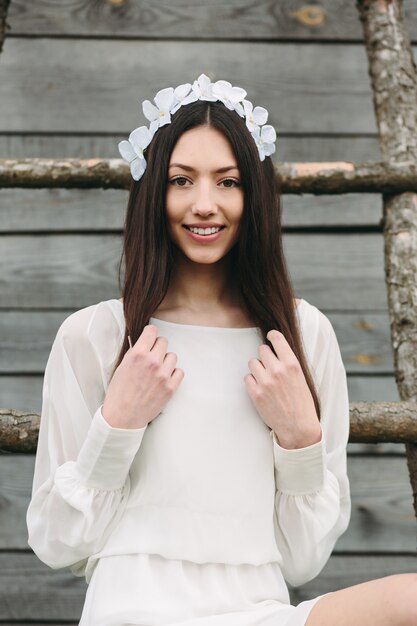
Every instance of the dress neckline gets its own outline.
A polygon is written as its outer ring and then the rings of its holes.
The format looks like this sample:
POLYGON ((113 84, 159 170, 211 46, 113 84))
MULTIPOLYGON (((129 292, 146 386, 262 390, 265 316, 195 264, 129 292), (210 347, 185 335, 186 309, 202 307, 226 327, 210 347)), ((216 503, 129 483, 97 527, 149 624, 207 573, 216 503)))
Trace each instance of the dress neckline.
MULTIPOLYGON (((166 325, 176 327, 187 327, 191 328, 208 330, 225 331, 231 331, 238 332, 236 331, 256 332, 260 331, 260 327, 231 327, 211 326, 188 324, 179 323, 158 319, 160 318, 151 317, 149 322, 154 321, 166 325)), ((299 309, 304 299, 300 299, 300 301, 295 309, 299 309)))
MULTIPOLYGON (((260 327, 232 327, 212 326, 189 324, 178 323, 160 319, 150 316, 150 323, 155 322, 158 324, 174 327, 180 327, 199 329, 213 331, 219 331, 224 332, 228 331, 235 332, 251 332, 251 333, 260 331, 260 327)), ((295 308, 299 310, 302 304, 305 302, 301 297, 298 304, 295 308)), ((123 306, 123 303, 118 299, 117 301, 123 306)))

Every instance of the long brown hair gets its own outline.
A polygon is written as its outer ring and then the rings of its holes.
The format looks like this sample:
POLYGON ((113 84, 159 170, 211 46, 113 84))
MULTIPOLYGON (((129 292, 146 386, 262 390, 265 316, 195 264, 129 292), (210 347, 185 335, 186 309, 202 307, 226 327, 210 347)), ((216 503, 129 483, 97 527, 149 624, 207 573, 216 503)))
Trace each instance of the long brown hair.
POLYGON ((209 126, 222 132, 229 141, 236 157, 244 196, 244 206, 238 241, 229 252, 233 279, 236 284, 242 306, 262 332, 264 342, 274 350, 265 334, 272 328, 282 332, 301 365, 305 378, 313 397, 317 414, 320 419, 319 398, 304 354, 294 304, 294 294, 283 251, 281 225, 281 203, 280 184, 270 157, 260 160, 258 150, 243 118, 220 102, 198 101, 181 107, 171 118, 171 122, 158 129, 144 154, 147 164, 145 172, 140 181, 132 181, 124 226, 123 251, 119 267, 119 285, 122 294, 126 327, 123 342, 113 372, 118 366, 129 348, 128 334, 134 344, 166 295, 174 265, 174 248, 167 229, 165 209, 169 162, 172 151, 182 133, 199 126, 209 126), (120 277, 123 259, 125 263, 124 279, 120 277))

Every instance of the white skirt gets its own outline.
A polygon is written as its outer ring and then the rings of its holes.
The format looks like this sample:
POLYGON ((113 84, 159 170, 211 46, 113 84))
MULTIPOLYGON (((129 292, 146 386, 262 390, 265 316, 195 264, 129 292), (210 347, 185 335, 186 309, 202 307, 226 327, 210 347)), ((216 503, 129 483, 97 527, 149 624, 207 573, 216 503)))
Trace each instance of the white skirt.
POLYGON ((288 590, 277 562, 258 566, 248 565, 234 565, 214 563, 198 564, 190 561, 166 559, 159 555, 141 554, 127 554, 100 558, 94 569, 88 588, 79 626, 303 626, 312 608, 320 596, 294 606, 290 605, 288 590))

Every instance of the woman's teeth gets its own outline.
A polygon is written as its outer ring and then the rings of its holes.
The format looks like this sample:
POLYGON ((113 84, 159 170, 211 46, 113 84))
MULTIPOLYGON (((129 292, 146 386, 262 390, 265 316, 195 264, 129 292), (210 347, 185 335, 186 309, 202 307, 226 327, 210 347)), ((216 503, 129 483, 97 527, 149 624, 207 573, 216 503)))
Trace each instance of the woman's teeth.
POLYGON ((195 234, 204 235, 208 235, 216 233, 220 231, 222 229, 219 227, 205 228, 198 228, 188 227, 190 231, 194 233, 195 234))

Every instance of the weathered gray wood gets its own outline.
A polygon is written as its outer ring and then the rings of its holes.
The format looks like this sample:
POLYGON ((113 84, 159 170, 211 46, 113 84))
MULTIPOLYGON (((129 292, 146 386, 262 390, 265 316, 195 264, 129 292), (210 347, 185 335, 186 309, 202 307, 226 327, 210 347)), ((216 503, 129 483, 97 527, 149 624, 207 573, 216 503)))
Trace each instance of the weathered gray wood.
MULTIPOLYGON (((397 193, 417 190, 417 168, 414 163, 395 165, 385 162, 344 162, 327 163, 297 163, 287 162, 275 163, 276 173, 279 178, 282 194, 319 194, 336 195, 350 193, 397 193)), ((132 181, 128 164, 121 159, 36 159, 0 159, 0 186, 7 188, 76 188, 129 189, 132 181)))
POLYGON ((284 250, 296 292, 302 293, 307 300, 316 302, 319 309, 351 311, 361 309, 365 311, 386 310, 386 296, 382 276, 380 238, 380 234, 332 234, 316 235, 288 234, 284 236, 284 250))
POLYGON ((332 556, 320 575, 312 581, 301 587, 291 591, 291 599, 294 604, 328 592, 334 591, 370 580, 394 574, 415 573, 416 569, 416 559, 415 554, 388 557, 384 555, 361 557, 349 555, 332 556))
MULTIPOLYGON (((348 529, 337 543, 336 550, 351 552, 375 552, 382 551, 391 553, 415 550, 416 536, 411 493, 405 461, 403 457, 371 457, 351 455, 348 458, 348 473, 351 485, 352 503, 352 518, 348 529)), ((0 454, 0 549, 27 549, 26 511, 30 498, 33 477, 34 455, 10 454, 0 454)))
POLYGON ((1 453, 0 458, 0 550, 10 549, 17 550, 28 549, 28 536, 26 524, 26 513, 32 489, 33 473, 35 455, 20 455, 1 453))
POLYGON ((39 375, 36 376, 0 376, 0 406, 8 408, 14 407, 18 410, 23 411, 32 411, 41 412, 42 389, 43 377, 39 375))
POLYGON ((412 551, 416 549, 416 534, 415 521, 412 503, 412 494, 404 457, 364 457, 348 455, 348 474, 350 483, 352 502, 352 514, 350 523, 347 531, 337 542, 336 551, 351 552, 385 552, 390 553, 412 551))
POLYGON ((312 227, 316 229, 325 228, 359 228, 379 229, 381 220, 381 198, 373 194, 351 194, 346 195, 318 196, 307 194, 300 196, 288 194, 282 197, 283 217, 282 223, 284 228, 305 228, 312 227))
MULTIPOLYGON (((297 43, 278 44, 243 42, 162 41, 78 40, 40 39, 15 39, 9 40, 2 56, 2 80, 0 84, 0 131, 17 132, 84 132, 128 135, 131 130, 146 122, 141 109, 141 102, 154 96, 163 86, 176 85, 193 80, 204 71, 214 80, 221 78, 243 86, 254 105, 261 105, 269 111, 268 122, 287 133, 350 133, 376 133, 366 66, 366 55, 362 45, 354 46, 327 45, 325 55, 320 44, 301 45, 297 43), (44 99, 47 93, 47 106, 39 106, 39 99, 44 99), (245 63, 236 63, 236 59, 245 59, 245 63)), ((280 158, 280 146, 278 141, 276 159, 280 158)))
POLYGON ((0 317, 0 336, 2 340, 0 347, 0 373, 28 373, 42 375, 44 371, 53 340, 61 323, 71 314, 70 310, 57 312, 51 311, 3 311, 0 317))
MULTIPOLYGON (((128 198, 128 192, 124 190, 76 189, 28 189, 6 188, 0 190, 0 232, 24 232, 33 233, 41 231, 52 232, 114 231, 122 229, 128 198)), ((381 199, 373 194, 350 194, 337 196, 287 195, 283 196, 283 228, 359 227, 379 229, 381 218, 381 199)))
POLYGON ((376 457, 395 457, 405 459, 405 447, 403 443, 385 443, 379 442, 377 443, 348 443, 347 448, 348 454, 352 456, 363 457, 361 456, 376 457))
MULTIPOLYGON (((82 578, 76 578, 67 570, 52 570, 40 562, 33 554, 27 553, 16 554, 5 552, 0 555, 0 586, 2 597, 7 598, 7 602, 0 602, 0 620, 63 620, 74 621, 80 617, 86 589, 86 584, 82 578)), ((385 575, 415 571, 415 555, 359 557, 342 555, 333 555, 322 573, 314 581, 292 592, 293 603, 330 591, 385 575)))
MULTIPOLYGON (((9 188, 0 190, 0 232, 25 232, 34 233, 38 231, 56 232, 109 231, 122 230, 129 192, 124 190, 74 189, 70 190, 62 189, 46 189, 30 190, 9 188)), ((367 195, 363 203, 357 201, 357 214, 365 220, 365 214, 369 215, 369 221, 372 214, 379 210, 367 195)))
MULTIPOLYGON (((44 135, 30 134, 29 136, 12 134, 0 135, 0 158, 31 158, 35 157, 50 158, 116 158, 120 156, 117 147, 119 142, 127 136, 119 131, 108 135, 101 136, 92 134, 80 135, 73 131, 71 135, 49 134, 44 135)), ((315 136, 313 130, 311 135, 306 136, 295 134, 288 134, 285 128, 281 128, 278 133, 277 153, 275 157, 283 160, 300 162, 307 161, 342 161, 349 160, 353 161, 380 160, 380 154, 377 140, 375 136, 348 136, 335 134, 327 136, 315 136)))
POLYGON ((347 380, 348 386, 349 398, 353 401, 361 400, 384 401, 398 401, 399 397, 394 376, 372 376, 350 375, 347 380))
POLYGON ((0 620, 22 621, 51 620, 66 620, 71 621, 78 620, 80 616, 87 586, 84 579, 80 577, 74 577, 69 570, 53 570, 45 565, 31 552, 17 554, 8 552, 0 552, 0 620))
MULTIPOLYGON (((324 311, 334 327, 337 336, 346 370, 350 374, 374 374, 379 373, 391 374, 393 366, 389 332, 389 326, 386 313, 359 312, 347 313, 338 313, 330 311, 324 311)), ((368 400, 372 397, 368 395, 364 399, 368 400)))
MULTIPOLYGON (((111 235, 90 235, 18 236, 12 235, 3 238, 0 249, 0 276, 1 284, 0 307, 29 309, 35 307, 43 309, 78 308, 113 297, 118 292, 117 279, 121 248, 121 237, 111 235)), ((386 311, 386 294, 383 273, 381 238, 380 233, 342 234, 310 234, 286 233, 284 237, 284 248, 296 292, 323 310, 386 311)))
POLYGON ((2 287, 0 299, 2 307, 12 307, 52 309, 73 307, 77 308, 113 297, 117 290, 117 280, 118 268, 121 252, 121 236, 72 236, 60 235, 56 236, 18 237, 12 236, 4 237, 0 250, 0 260, 2 287))
MULTIPOLYGON (((282 0, 278 3, 271 3, 267 0, 258 0, 255 4, 249 0, 229 0, 226 4, 221 0, 193 2, 193 11, 188 10, 181 0, 171 0, 168 13, 164 4, 145 2, 141 0, 134 2, 92 3, 87 0, 67 0, 64 4, 58 0, 38 0, 35 4, 29 0, 13 0, 10 17, 14 35, 54 35, 128 37, 165 37, 182 39, 193 37, 215 39, 281 39, 362 41, 363 36, 353 3, 342 0, 322 0, 318 3, 295 3, 290 0, 282 0)), ((410 27, 412 37, 417 40, 417 12, 413 0, 405 0, 405 8, 410 27)))
MULTIPOLYGON (((58 311, 5 310, 0 317, 0 336, 2 340, 0 344, 0 373, 22 373, 43 374, 49 352, 54 338, 61 323, 71 314, 72 310, 58 311)), ((392 352, 390 342, 388 313, 357 312, 359 313, 329 312, 323 311, 331 322, 335 330, 341 350, 344 363, 348 374, 385 375, 393 374, 392 352)), ((118 299, 118 294, 114 293, 114 298, 118 299)))

